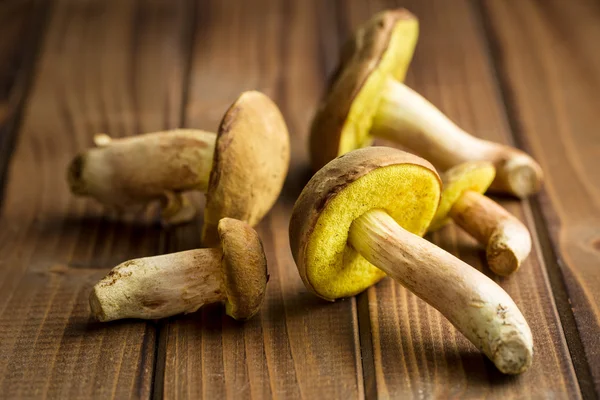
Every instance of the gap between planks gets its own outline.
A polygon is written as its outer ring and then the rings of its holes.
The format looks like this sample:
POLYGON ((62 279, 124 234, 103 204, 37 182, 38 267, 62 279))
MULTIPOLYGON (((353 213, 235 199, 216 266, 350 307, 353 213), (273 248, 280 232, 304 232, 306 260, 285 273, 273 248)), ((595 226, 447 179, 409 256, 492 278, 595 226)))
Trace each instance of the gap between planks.
MULTIPOLYGON (((53 5, 53 1, 43 1, 35 0, 31 2, 35 8, 31 21, 26 25, 35 27, 27 31, 27 36, 21 43, 21 49, 15 66, 8 66, 9 73, 16 69, 14 81, 10 83, 6 93, 0 93, 0 157, 0 194, 0 214, 3 209, 8 168, 14 151, 21 125, 24 109, 30 94, 33 80, 41 51, 41 47, 48 25, 53 5)), ((6 59, 2 61, 7 64, 6 59)))
MULTIPOLYGON (((196 36, 195 34, 197 21, 196 16, 197 9, 195 1, 186 1, 186 13, 185 26, 182 30, 183 46, 186 50, 186 57, 183 70, 181 99, 178 126, 183 127, 186 117, 187 106, 190 95, 190 77, 192 69, 193 52, 196 36)), ((166 364, 167 348, 167 343, 169 332, 168 325, 168 321, 160 320, 154 326, 156 339, 155 344, 154 361, 151 388, 150 399, 155 400, 159 400, 164 398, 164 391, 166 364)), ((173 241, 173 232, 167 232, 162 235, 159 250, 160 254, 172 252, 170 243, 173 241)))
MULTIPOLYGON (((556 307, 581 392, 584 398, 592 398, 596 396, 591 370, 577 326, 562 272, 560 252, 556 251, 550 237, 550 230, 548 223, 541 210, 542 206, 539 194, 525 201, 527 210, 535 230, 535 241, 542 256, 552 290, 556 307)), ((504 110, 512 139, 517 147, 525 151, 529 150, 526 137, 519 121, 514 99, 512 95, 511 86, 507 81, 507 72, 500 61, 501 53, 501 45, 482 0, 471 0, 471 4, 475 12, 479 17, 482 36, 487 45, 490 62, 497 85, 501 104, 504 110)))

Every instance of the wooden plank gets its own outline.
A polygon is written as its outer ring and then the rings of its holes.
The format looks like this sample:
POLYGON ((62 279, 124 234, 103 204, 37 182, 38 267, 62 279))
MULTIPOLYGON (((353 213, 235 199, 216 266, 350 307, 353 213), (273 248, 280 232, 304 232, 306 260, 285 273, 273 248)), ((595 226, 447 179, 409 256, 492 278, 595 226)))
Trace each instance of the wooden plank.
POLYGON ((498 65, 499 73, 514 129, 545 171, 546 179, 544 190, 534 204, 542 212, 538 214, 541 230, 548 231, 554 250, 547 248, 546 255, 557 296, 566 291, 569 303, 561 312, 570 350, 576 363, 578 377, 585 394, 600 396, 600 278, 598 271, 600 263, 600 170, 598 162, 600 155, 600 135, 598 131, 598 108, 600 104, 600 55, 597 44, 600 39, 600 4, 594 0, 579 0, 565 3, 557 0, 541 2, 527 0, 518 2, 484 1, 482 5, 498 65))
POLYGON ((0 221, 0 358, 0 391, 4 397, 97 398, 150 398, 155 350, 156 329, 153 323, 130 321, 101 324, 90 321, 87 300, 90 287, 117 263, 130 258, 155 254, 160 248, 161 232, 154 212, 117 222, 91 201, 76 199, 69 194, 65 178, 65 168, 76 152, 90 146, 93 133, 100 132, 121 136, 177 126, 180 118, 183 77, 185 70, 184 27, 191 17, 184 2, 156 1, 141 3, 91 0, 56 2, 41 54, 37 73, 8 177, 5 200, 0 221))
POLYGON ((34 63, 46 22, 48 11, 49 2, 45 3, 40 1, 30 0, 32 1, 6 1, 0 4, 0 68, 0 206, 1 204, 6 172, 13 148, 14 140, 25 100, 30 84, 34 63))
MULTIPOLYGON (((328 305, 306 291, 300 279, 289 250, 287 227, 293 203, 309 176, 306 140, 308 126, 325 80, 324 65, 329 71, 335 62, 326 46, 337 47, 333 11, 330 4, 318 0, 291 2, 272 0, 242 2, 220 1, 199 1, 186 123, 188 127, 216 129, 223 112, 242 90, 255 89, 265 92, 279 104, 286 118, 292 137, 293 154, 290 173, 280 200, 258 229, 267 253, 270 276, 266 299, 260 314, 244 324, 237 323, 223 315, 221 307, 206 307, 196 315, 171 319, 160 333, 166 349, 162 395, 167 398, 361 398, 363 385, 354 298, 328 305)), ((198 246, 201 220, 197 225, 180 229, 171 236, 169 251, 175 251, 198 246)))
MULTIPOLYGON (((492 277, 510 294, 523 312, 533 331, 535 348, 534 363, 529 371, 518 377, 504 376, 436 311, 392 281, 386 280, 358 297, 363 359, 372 359, 374 363, 373 373, 365 365, 366 392, 369 397, 470 398, 549 398, 577 398, 580 393, 557 313, 543 260, 537 246, 520 271, 508 279, 495 278, 485 264, 484 250, 465 234, 450 226, 432 236, 434 242, 492 277)), ((511 135, 498 94, 498 90, 478 19, 468 1, 420 0, 406 1, 400 3, 420 18, 421 35, 407 81, 408 85, 416 89, 467 130, 487 139, 510 143, 511 135)), ((341 10, 348 31, 376 11, 394 6, 394 2, 372 1, 367 4, 353 1, 346 10, 341 10)), ((530 203, 501 198, 501 203, 533 229, 530 203)), ((535 230, 532 235, 537 243, 535 230)))

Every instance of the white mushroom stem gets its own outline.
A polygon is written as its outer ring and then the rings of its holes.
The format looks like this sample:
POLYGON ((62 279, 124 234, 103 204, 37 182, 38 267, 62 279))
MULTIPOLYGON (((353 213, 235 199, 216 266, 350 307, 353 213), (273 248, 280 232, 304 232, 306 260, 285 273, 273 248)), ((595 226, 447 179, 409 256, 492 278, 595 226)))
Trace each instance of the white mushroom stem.
POLYGON ((100 321, 108 321, 126 318, 157 319, 183 313, 189 313, 197 310, 204 304, 227 301, 221 268, 222 250, 216 249, 199 249, 164 255, 136 259, 124 262, 113 269, 108 275, 95 285, 89 299, 93 315, 100 321))
POLYGON ((199 130, 182 130, 177 130, 145 134, 126 138, 113 139, 105 134, 96 135, 95 140, 97 147, 86 151, 74 159, 69 168, 68 177, 71 190, 75 194, 92 196, 106 205, 118 209, 140 207, 153 200, 160 199, 163 204, 163 219, 170 223, 182 222, 191 219, 195 214, 195 210, 180 193, 189 190, 207 191, 216 139, 216 134, 199 130))
POLYGON ((394 279, 442 313, 446 318, 476 346, 491 359, 502 373, 515 374, 525 371, 532 362, 533 346, 531 331, 521 312, 507 293, 493 281, 477 270, 431 243, 407 231, 398 225, 392 217, 382 210, 371 210, 355 220, 351 226, 349 234, 349 244, 371 263, 384 271, 394 279))
POLYGON ((98 134, 93 138, 97 148, 88 151, 91 174, 95 174, 94 167, 98 170, 97 175, 102 176, 102 169, 116 163, 122 168, 120 172, 128 175, 128 179, 139 184, 169 186, 164 182, 177 178, 176 183, 182 190, 191 189, 206 191, 212 166, 216 137, 215 133, 198 130, 179 129, 171 131, 158 132, 122 138, 112 138, 105 134, 98 134))
POLYGON ((439 169, 446 170, 465 161, 486 160, 494 163, 497 170, 496 179, 490 188, 521 197, 525 197, 538 191, 541 185, 542 175, 540 166, 527 154, 517 149, 504 145, 476 138, 461 129, 426 99, 405 85, 393 79, 388 79, 371 131, 373 135, 393 141, 429 160, 439 169))
POLYGON ((480 242, 486 245, 486 255, 490 269, 498 275, 506 276, 517 270, 522 262, 529 254, 531 250, 531 239, 528 229, 514 216, 497 203, 482 194, 472 191, 465 191, 454 204, 449 215, 460 227, 480 242))

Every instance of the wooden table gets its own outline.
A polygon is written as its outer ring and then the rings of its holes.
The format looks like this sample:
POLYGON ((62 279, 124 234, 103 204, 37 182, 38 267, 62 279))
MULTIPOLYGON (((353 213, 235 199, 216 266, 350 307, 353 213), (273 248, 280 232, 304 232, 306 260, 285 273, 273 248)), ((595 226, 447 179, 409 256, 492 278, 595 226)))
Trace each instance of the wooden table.
MULTIPOLYGON (((101 398, 340 398, 594 398, 600 394, 600 5, 597 0, 474 0, 336 1, 314 0, 198 1, 6 0, 0 3, 0 176, 1 188, 0 247, 0 397, 101 398), (326 78, 336 64, 339 47, 354 27, 379 9, 406 6, 421 19, 421 36, 407 82, 461 125, 478 136, 524 148, 541 163, 547 178, 542 193, 522 203, 505 197, 500 202, 530 227, 534 240, 534 251, 515 277, 495 280, 513 296, 533 329, 536 353, 532 368, 520 377, 503 376, 435 310, 388 279, 359 296, 327 305, 307 292, 302 284, 288 248, 287 226, 292 204, 308 177, 306 142, 307 129, 326 78), (91 146, 92 134, 103 131, 119 137, 182 126, 215 130, 222 113, 241 90, 261 89, 280 105, 292 134, 293 155, 290 174, 279 202, 258 228, 267 252, 271 277, 262 313, 244 325, 227 318, 220 306, 207 307, 194 314, 155 322, 129 321, 101 324, 90 321, 87 300, 90 287, 112 267, 126 259, 194 248, 199 243, 200 222, 166 230, 160 228, 156 207, 141 215, 115 217, 94 202, 71 197, 64 177, 66 164, 76 152, 91 146)), ((488 274, 482 249, 458 229, 448 228, 429 239, 488 274)))

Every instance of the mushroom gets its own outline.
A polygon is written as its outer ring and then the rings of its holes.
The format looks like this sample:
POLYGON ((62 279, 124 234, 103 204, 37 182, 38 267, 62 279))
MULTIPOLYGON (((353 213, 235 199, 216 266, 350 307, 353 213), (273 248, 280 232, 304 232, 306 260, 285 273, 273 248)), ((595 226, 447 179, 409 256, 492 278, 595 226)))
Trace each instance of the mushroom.
POLYGON ((252 226, 256 225, 271 208, 281 191, 288 167, 290 155, 288 130, 278 107, 264 94, 254 91, 242 93, 224 115, 217 134, 199 130, 185 129, 152 133, 120 139, 112 139, 105 134, 97 135, 95 140, 97 147, 78 155, 72 162, 68 171, 68 180, 73 194, 91 196, 107 206, 118 209, 139 208, 154 200, 161 199, 163 221, 173 224, 188 221, 194 217, 195 209, 182 195, 182 191, 197 190, 206 192, 206 206, 204 215, 203 242, 208 246, 218 242, 216 227, 221 217, 230 217, 246 221, 252 226))
POLYGON ((459 164, 442 175, 444 186, 439 207, 428 230, 434 231, 439 229, 451 220, 476 239, 486 247, 486 256, 490 269, 498 275, 507 276, 517 270, 522 262, 529 254, 531 250, 531 239, 528 229, 514 216, 493 200, 483 195, 495 177, 495 167, 489 162, 478 161, 459 164))
POLYGON ((492 162, 498 171, 492 189, 521 197, 525 197, 539 190, 542 179, 541 168, 532 158, 520 150, 504 145, 476 138, 463 131, 434 106, 417 93, 402 83, 411 60, 418 36, 418 20, 404 8, 380 12, 360 27, 342 50, 339 64, 320 103, 312 124, 310 142, 311 161, 316 171, 335 157, 371 144, 373 136, 388 139, 427 159, 442 171, 466 161, 485 160, 492 162))
POLYGON ((420 237, 426 230, 437 209, 441 190, 440 178, 431 164, 423 159, 396 149, 381 147, 371 147, 351 152, 332 161, 316 173, 303 190, 294 207, 290 225, 290 242, 293 256, 304 284, 317 295, 329 301, 358 294, 381 279, 387 274, 442 313, 453 325, 494 362, 502 373, 515 374, 525 371, 532 363, 533 347, 531 331, 521 312, 507 293, 495 282, 477 270, 433 244, 420 237))
POLYGON ((223 218, 218 222, 218 232, 222 247, 198 249, 163 255, 136 259, 125 262, 115 267, 108 275, 95 285, 89 299, 91 310, 96 319, 103 322, 126 318, 156 319, 168 317, 178 314, 195 312, 203 305, 219 302, 225 303, 227 315, 239 320, 245 320, 257 313, 263 300, 268 279, 266 259, 261 242, 256 232, 246 223, 235 219, 223 218))

